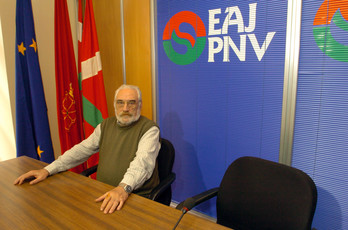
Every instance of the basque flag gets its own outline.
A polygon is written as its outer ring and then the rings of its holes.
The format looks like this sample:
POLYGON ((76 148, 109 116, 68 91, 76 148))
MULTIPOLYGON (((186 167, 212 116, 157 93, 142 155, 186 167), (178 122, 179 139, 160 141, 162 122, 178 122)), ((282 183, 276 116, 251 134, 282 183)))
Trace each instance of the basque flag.
POLYGON ((15 59, 15 64, 16 70, 15 74, 16 104, 16 135, 17 157, 25 155, 35 159, 41 160, 47 163, 51 163, 54 159, 52 144, 47 114, 47 110, 38 57, 38 52, 33 18, 31 0, 17 0, 16 11, 16 36, 15 59))
MULTIPOLYGON (((88 137, 93 132, 96 126, 108 117, 108 113, 105 92, 101 61, 96 28, 94 16, 92 0, 86 0, 85 13, 84 20, 82 24, 82 11, 81 0, 79 0, 79 26, 80 30, 79 41, 79 75, 82 82, 82 99, 85 136, 88 137), (81 27, 82 29, 82 36, 81 33, 81 27)), ((99 163, 99 154, 94 154, 87 160, 88 167, 91 167, 99 163)), ((95 179, 95 174, 90 177, 95 179)))

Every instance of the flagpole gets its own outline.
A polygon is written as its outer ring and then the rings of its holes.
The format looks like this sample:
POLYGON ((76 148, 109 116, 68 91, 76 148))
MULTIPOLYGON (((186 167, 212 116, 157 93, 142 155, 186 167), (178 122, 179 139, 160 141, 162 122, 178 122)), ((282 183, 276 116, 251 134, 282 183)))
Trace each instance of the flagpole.
POLYGON ((126 68, 125 51, 125 47, 124 30, 124 19, 123 0, 120 0, 120 6, 121 28, 121 33, 122 49, 123 65, 123 83, 126 84, 126 68))
POLYGON ((157 22, 156 17, 157 19, 156 15, 157 9, 156 11, 157 1, 155 0, 150 0, 151 22, 151 59, 152 65, 151 63, 152 81, 152 102, 153 106, 152 107, 153 117, 153 121, 157 122, 157 116, 158 118, 157 109, 157 96, 158 94, 157 73, 156 64, 157 66, 156 46, 157 31, 156 28, 157 22))

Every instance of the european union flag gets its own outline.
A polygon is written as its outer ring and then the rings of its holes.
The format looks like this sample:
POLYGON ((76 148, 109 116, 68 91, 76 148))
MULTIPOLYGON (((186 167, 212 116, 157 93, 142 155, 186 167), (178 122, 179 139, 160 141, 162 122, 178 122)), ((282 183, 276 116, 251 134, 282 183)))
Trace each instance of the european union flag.
POLYGON ((17 0, 16 15, 16 46, 15 50, 16 80, 16 135, 17 157, 25 155, 49 163, 53 161, 54 157, 48 120, 46 103, 44 94, 38 57, 38 53, 35 32, 32 10, 31 0, 17 0))

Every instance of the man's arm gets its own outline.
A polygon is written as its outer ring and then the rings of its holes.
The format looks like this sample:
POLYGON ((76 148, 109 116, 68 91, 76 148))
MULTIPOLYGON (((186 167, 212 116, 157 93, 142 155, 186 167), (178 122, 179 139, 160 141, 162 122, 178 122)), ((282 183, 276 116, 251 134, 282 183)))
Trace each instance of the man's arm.
POLYGON ((76 145, 66 152, 56 160, 44 168, 37 170, 32 170, 22 175, 15 180, 14 183, 15 184, 21 185, 25 180, 34 178, 36 178, 29 183, 31 184, 35 184, 45 179, 50 175, 63 171, 67 170, 80 164, 87 160, 90 156, 99 150, 100 128, 99 124, 94 131, 87 139, 76 145))
POLYGON ((86 139, 78 144, 77 144, 67 151, 56 160, 49 165, 44 168, 50 173, 48 174, 52 175, 56 173, 70 169, 86 161, 90 156, 99 151, 99 142, 101 130, 100 123, 95 129, 93 133, 86 139))

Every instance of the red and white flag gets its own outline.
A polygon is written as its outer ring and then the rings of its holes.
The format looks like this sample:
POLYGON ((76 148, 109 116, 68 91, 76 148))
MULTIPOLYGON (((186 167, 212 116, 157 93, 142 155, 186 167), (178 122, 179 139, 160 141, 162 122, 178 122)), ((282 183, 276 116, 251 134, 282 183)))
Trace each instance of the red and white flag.
MULTIPOLYGON (((83 126, 81 99, 77 76, 75 55, 74 54, 72 39, 70 23, 66 0, 55 0, 55 13, 54 17, 55 23, 55 61, 56 83, 57 109, 59 134, 62 154, 67 150, 79 143, 84 139, 83 126)), ((82 172, 87 167, 83 164, 70 170, 77 173, 82 172)))
MULTIPOLYGON (((81 80, 82 92, 83 115, 84 121, 84 127, 86 138, 93 132, 95 127, 108 117, 108 113, 105 92, 102 70, 96 27, 94 17, 92 0, 86 0, 85 13, 83 22, 81 22, 82 18, 82 11, 81 0, 79 0, 79 10, 78 14, 79 20, 79 29, 83 23, 82 30, 82 35, 78 35, 82 40, 79 39, 79 71, 80 69, 79 75, 81 80)), ((87 161, 88 167, 98 164, 99 158, 99 154, 95 154, 87 161)), ((94 174, 91 178, 95 178, 94 174)))

